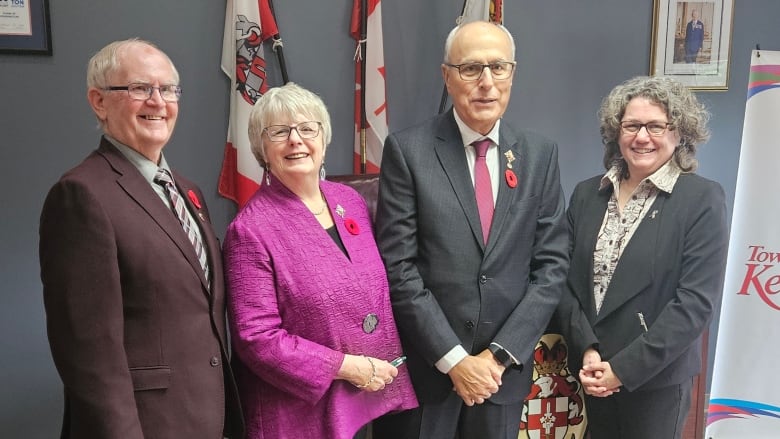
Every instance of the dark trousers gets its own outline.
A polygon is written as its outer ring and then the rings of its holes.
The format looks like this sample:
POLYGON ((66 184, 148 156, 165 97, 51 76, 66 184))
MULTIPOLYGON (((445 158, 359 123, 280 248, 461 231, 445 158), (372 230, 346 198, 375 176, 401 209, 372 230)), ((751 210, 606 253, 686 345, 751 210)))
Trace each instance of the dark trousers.
POLYGON ((586 396, 586 411, 591 439, 680 439, 691 402, 692 379, 682 384, 644 391, 629 392, 624 389, 607 398, 602 398, 586 396))
POLYGON ((517 439, 522 411, 522 401, 509 405, 497 405, 488 401, 483 404, 467 407, 456 393, 452 392, 445 401, 438 403, 422 403, 419 408, 402 412, 398 414, 384 416, 373 422, 373 439, 517 439))

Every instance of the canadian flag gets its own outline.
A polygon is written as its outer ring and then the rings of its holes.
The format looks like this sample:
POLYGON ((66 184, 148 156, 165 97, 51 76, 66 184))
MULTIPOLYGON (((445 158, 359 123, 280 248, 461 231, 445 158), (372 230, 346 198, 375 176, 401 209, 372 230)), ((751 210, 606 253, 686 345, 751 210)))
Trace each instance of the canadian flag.
POLYGON ((383 144, 388 132, 385 80, 385 66, 384 62, 382 25, 380 0, 366 0, 367 14, 365 35, 366 53, 362 53, 361 46, 362 39, 361 25, 362 19, 361 0, 354 0, 350 31, 351 35, 357 42, 355 57, 356 68, 355 75, 356 80, 355 97, 355 135, 354 158, 354 173, 362 173, 362 159, 365 158, 365 173, 378 173, 382 155, 383 144), (361 93, 365 93, 365 120, 361 116, 362 109, 361 100, 361 93), (362 78, 363 64, 365 62, 365 78, 362 78))
POLYGON ((230 78, 230 116, 223 163, 219 179, 218 190, 221 195, 236 202, 239 206, 243 206, 259 187, 264 173, 251 152, 248 134, 248 118, 254 104, 267 90, 266 71, 262 42, 279 32, 267 0, 227 0, 221 64, 222 71, 230 78))

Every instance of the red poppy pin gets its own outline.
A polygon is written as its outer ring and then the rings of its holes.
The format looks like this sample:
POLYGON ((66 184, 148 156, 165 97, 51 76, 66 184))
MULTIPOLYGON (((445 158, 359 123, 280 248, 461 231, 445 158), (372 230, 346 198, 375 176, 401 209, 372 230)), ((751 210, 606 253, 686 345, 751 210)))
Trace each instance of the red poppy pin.
POLYGON ((353 219, 349 218, 345 218, 344 223, 345 227, 349 233, 353 235, 357 235, 360 233, 360 229, 358 225, 353 219))
POLYGON ((516 160, 511 150, 507 150, 504 154, 507 160, 507 169, 505 172, 505 179, 507 184, 510 188, 514 188, 517 186, 518 182, 516 174, 512 171, 512 162, 516 160))
POLYGON ((189 190, 187 194, 189 198, 193 204, 197 209, 201 209, 203 207, 202 206, 197 196, 193 190, 189 190))

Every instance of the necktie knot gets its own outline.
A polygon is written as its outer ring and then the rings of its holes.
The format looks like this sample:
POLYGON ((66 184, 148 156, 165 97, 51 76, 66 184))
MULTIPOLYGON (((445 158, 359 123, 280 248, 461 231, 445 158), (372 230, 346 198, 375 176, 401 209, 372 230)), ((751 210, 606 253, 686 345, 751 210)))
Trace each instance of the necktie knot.
POLYGON ((167 169, 162 168, 158 168, 158 169, 154 178, 154 182, 158 184, 163 186, 172 185, 173 181, 172 177, 167 169))
POLYGON ((476 141, 471 144, 475 147, 476 157, 486 157, 487 152, 492 143, 490 139, 485 139, 476 141))

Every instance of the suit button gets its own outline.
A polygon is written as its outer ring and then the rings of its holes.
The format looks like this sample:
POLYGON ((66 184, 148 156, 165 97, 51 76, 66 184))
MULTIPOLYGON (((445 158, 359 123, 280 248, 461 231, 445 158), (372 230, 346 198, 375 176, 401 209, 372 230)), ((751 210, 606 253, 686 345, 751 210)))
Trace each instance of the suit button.
POLYGON ((481 284, 485 284, 487 281, 487 277, 485 275, 481 275, 479 278, 479 283, 481 284))
POLYGON ((215 356, 210 359, 210 364, 212 367, 216 367, 219 366, 220 363, 219 358, 218 358, 215 356))
POLYGON ((465 324, 466 328, 471 329, 473 329, 475 325, 473 321, 469 320, 465 322, 465 324))

